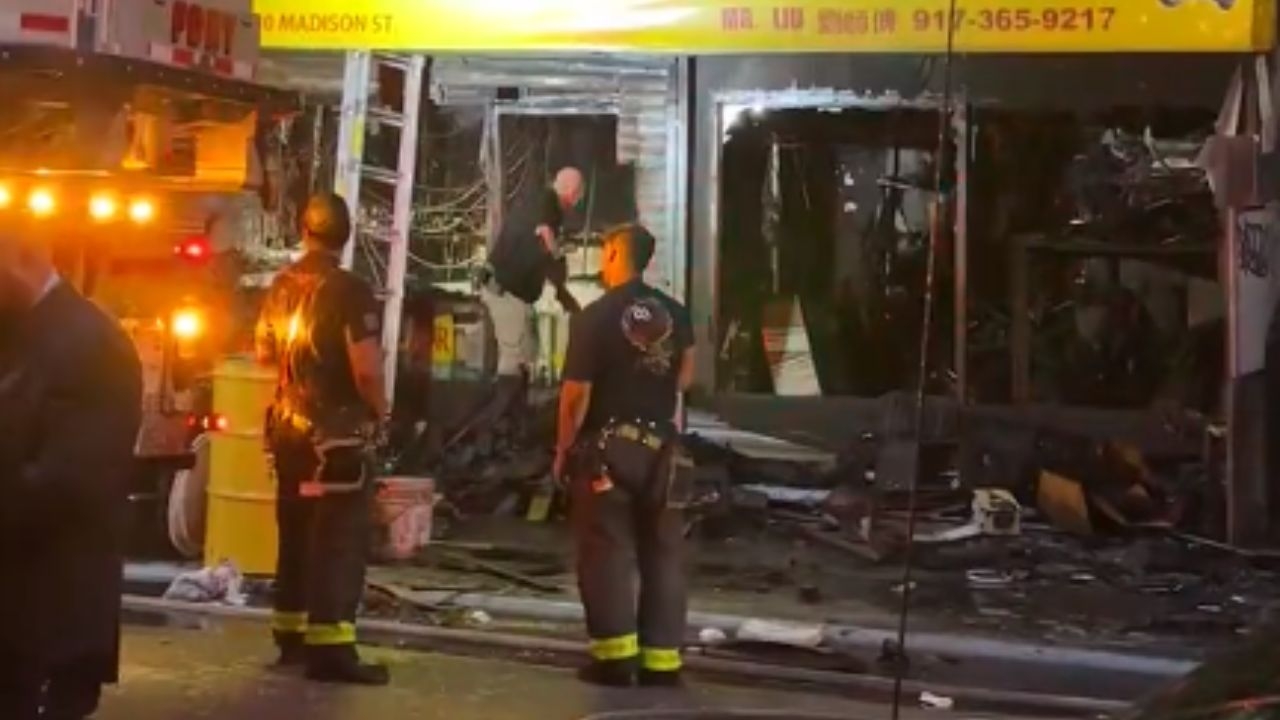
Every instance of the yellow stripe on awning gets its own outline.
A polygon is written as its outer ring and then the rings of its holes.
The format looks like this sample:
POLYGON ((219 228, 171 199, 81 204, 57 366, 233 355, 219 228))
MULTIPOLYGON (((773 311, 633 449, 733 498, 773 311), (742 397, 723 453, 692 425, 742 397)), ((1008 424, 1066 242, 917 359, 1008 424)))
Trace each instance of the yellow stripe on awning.
POLYGON ((260 15, 262 44, 270 48, 304 50, 381 50, 435 52, 593 51, 684 54, 751 53, 945 53, 951 24, 957 53, 1250 52, 1269 50, 1275 43, 1275 0, 957 0, 956 13, 948 23, 949 0, 691 0, 523 0, 279 0, 255 0, 254 9, 260 15))

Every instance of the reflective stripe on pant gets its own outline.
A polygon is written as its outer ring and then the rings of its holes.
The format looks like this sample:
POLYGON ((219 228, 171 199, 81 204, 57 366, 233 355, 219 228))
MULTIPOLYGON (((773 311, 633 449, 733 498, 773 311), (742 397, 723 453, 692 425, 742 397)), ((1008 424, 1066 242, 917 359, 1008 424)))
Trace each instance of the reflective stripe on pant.
POLYGON ((656 672, 672 672, 679 671, 683 664, 680 650, 676 648, 661 649, 657 648, 642 648, 641 653, 641 664, 644 669, 656 672))
POLYGON ((277 610, 272 614, 271 626, 272 630, 277 633, 301 635, 307 631, 308 625, 308 616, 306 612, 286 612, 277 610))
POLYGON ((305 633, 305 641, 307 645, 318 646, 353 645, 356 641, 356 629, 354 624, 349 622, 340 622, 327 624, 314 624, 309 626, 305 633))
POLYGON ((645 492, 651 479, 612 478, 607 482, 598 482, 598 478, 582 476, 574 478, 572 511, 577 553, 578 584, 594 649, 623 638, 636 637, 639 645, 628 657, 639 655, 649 670, 671 671, 680 669, 679 652, 684 640, 687 604, 684 559, 683 516, 681 511, 646 500, 660 494, 645 492), (640 581, 638 608, 634 580, 638 565, 640 581))
MULTIPOLYGON (((314 450, 306 439, 287 437, 272 443, 279 485, 278 514, 280 543, 273 629, 287 634, 304 635, 307 644, 322 646, 354 644, 356 615, 364 589, 369 513, 369 491, 331 493, 315 498, 300 498, 297 488, 313 475, 318 462, 314 450)), ((327 465, 329 472, 358 473, 363 469, 359 462, 331 462, 327 465)), ((358 448, 330 451, 359 453, 358 448)), ((334 483, 340 483, 345 479, 334 477, 334 483)))
POLYGON ((606 662, 632 659, 640 655, 639 639, 636 633, 617 637, 593 639, 590 644, 590 650, 592 657, 596 660, 606 662))

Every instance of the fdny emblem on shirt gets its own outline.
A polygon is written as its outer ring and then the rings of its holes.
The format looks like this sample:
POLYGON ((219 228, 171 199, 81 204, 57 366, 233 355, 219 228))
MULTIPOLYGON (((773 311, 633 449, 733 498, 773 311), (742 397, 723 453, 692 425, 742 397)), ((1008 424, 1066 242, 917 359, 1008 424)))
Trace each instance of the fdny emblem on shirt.
POLYGON ((622 330, 629 343, 640 353, 639 363, 642 368, 657 375, 665 375, 670 371, 674 362, 674 352, 671 340, 674 328, 674 320, 662 302, 654 298, 638 298, 627 307, 622 314, 622 330))

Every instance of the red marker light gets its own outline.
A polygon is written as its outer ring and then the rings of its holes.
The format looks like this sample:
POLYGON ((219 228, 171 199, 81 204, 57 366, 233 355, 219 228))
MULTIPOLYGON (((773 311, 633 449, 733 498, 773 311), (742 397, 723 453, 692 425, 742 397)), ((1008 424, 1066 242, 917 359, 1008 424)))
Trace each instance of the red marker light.
POLYGON ((225 416, 215 415, 212 419, 213 430, 222 431, 226 431, 229 427, 229 422, 225 416))
POLYGON ((207 258, 210 254, 210 247, 208 241, 202 237, 194 237, 186 240, 175 248, 175 255, 183 259, 193 261, 201 261, 207 258))

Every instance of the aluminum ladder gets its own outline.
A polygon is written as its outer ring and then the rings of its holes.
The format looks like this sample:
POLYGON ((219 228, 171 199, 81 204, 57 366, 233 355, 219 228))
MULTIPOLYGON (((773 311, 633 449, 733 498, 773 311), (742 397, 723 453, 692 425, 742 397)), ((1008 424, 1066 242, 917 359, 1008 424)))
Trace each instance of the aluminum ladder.
POLYGON ((360 51, 346 53, 334 189, 349 202, 353 220, 352 235, 343 253, 342 267, 353 269, 357 251, 364 256, 374 275, 375 291, 384 304, 382 345, 388 402, 394 399, 397 362, 409 253, 410 227, 412 222, 420 111, 426 59, 421 55, 391 55, 360 51), (371 129, 399 134, 397 166, 391 170, 365 163, 366 134, 371 129), (375 78, 382 77, 384 72, 403 74, 402 108, 371 107, 375 78), (364 181, 392 189, 393 198, 389 215, 361 187, 364 181))

